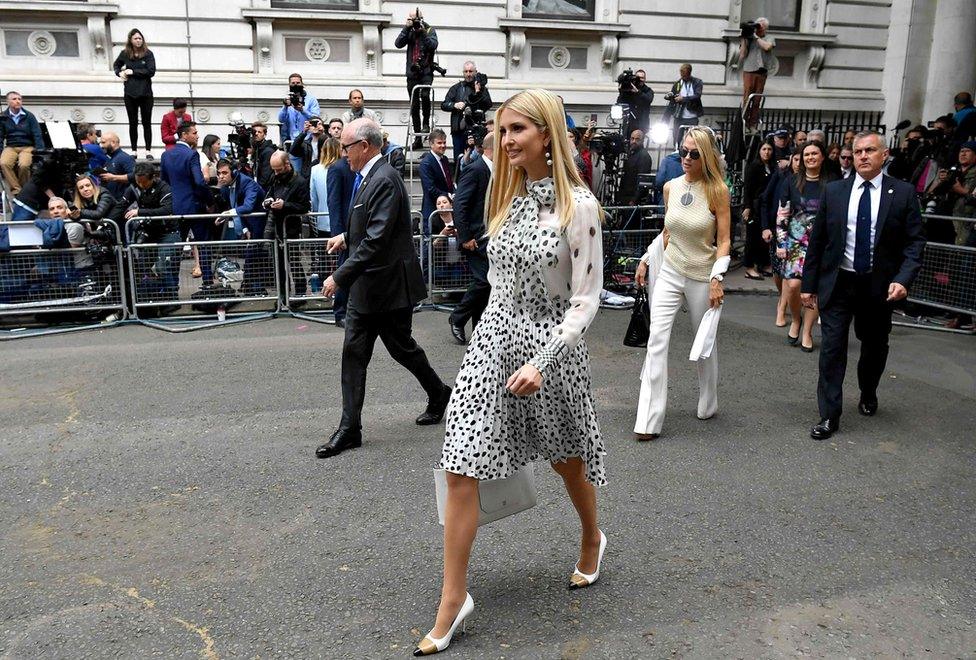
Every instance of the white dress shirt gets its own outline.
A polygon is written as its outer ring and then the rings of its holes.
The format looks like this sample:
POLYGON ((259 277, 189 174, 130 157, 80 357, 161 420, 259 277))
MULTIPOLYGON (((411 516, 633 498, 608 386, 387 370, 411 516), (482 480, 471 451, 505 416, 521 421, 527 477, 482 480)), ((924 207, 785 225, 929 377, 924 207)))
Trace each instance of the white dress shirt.
MULTIPOLYGON (((694 95, 694 87, 692 81, 689 80, 682 83, 681 96, 686 99, 689 97, 694 95)), ((694 118, 695 116, 693 112, 691 112, 687 104, 682 104, 682 108, 680 116, 682 118, 694 118)))
MULTIPOLYGON (((841 268, 850 271, 854 271, 854 259, 856 242, 857 216, 860 200, 863 192, 862 185, 866 180, 857 172, 854 176, 854 182, 849 201, 846 241, 844 256, 841 268)), ((869 182, 873 185, 870 191, 871 207, 870 255, 873 263, 873 249, 882 190, 883 173, 879 173, 869 182)))

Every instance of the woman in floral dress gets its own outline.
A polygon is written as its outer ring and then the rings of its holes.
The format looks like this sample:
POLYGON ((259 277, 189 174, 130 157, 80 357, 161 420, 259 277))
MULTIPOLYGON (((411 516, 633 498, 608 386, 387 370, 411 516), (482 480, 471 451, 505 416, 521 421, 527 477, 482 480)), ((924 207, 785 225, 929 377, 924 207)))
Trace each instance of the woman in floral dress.
POLYGON ((805 352, 813 352, 813 341, 812 332, 818 316, 818 309, 801 307, 800 292, 805 256, 814 219, 819 209, 821 189, 832 179, 830 172, 822 167, 827 155, 825 146, 820 142, 806 142, 802 149, 799 170, 789 183, 781 199, 776 223, 777 257, 780 261, 779 267, 784 281, 784 292, 787 297, 792 319, 788 333, 787 342, 794 347, 798 342, 805 352))

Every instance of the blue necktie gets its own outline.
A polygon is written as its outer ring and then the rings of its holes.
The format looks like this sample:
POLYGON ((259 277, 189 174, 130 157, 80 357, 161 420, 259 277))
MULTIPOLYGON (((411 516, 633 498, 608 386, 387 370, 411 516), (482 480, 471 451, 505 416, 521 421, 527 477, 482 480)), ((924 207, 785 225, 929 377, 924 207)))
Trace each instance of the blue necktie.
POLYGON ((357 193, 362 183, 363 179, 361 174, 357 173, 354 180, 354 184, 351 198, 350 203, 350 207, 354 206, 354 201, 357 193))
POLYGON ((862 185, 862 192, 859 202, 857 214, 856 237, 853 265, 855 272, 859 274, 868 273, 871 268, 871 191, 874 185, 869 181, 865 181, 862 185))

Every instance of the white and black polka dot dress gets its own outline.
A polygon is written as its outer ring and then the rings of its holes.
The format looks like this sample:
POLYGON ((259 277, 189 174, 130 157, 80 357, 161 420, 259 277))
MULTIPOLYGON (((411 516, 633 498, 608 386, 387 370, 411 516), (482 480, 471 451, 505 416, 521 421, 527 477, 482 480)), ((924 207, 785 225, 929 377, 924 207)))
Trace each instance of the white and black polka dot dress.
POLYGON ((598 311, 602 279, 602 237, 597 200, 584 187, 574 190, 576 209, 572 223, 564 230, 552 208, 555 197, 551 178, 528 183, 528 195, 514 199, 506 225, 489 244, 491 295, 486 309, 471 337, 447 411, 445 438, 440 466, 447 471, 480 479, 506 478, 531 461, 559 461, 578 456, 584 460, 587 479, 598 486, 606 483, 604 464, 605 450, 593 406, 587 349, 581 338, 598 311), (526 363, 534 364, 545 376, 540 391, 528 397, 515 396, 505 388, 507 378, 526 363))

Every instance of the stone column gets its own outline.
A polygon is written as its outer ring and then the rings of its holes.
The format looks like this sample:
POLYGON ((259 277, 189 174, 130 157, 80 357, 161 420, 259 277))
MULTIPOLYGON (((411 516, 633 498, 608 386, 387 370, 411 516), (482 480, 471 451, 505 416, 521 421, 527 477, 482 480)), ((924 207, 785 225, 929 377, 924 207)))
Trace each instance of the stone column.
POLYGON ((954 112, 952 97, 960 91, 973 92, 976 85, 976 0, 938 0, 935 14, 923 110, 924 119, 931 120, 943 114, 954 112))

